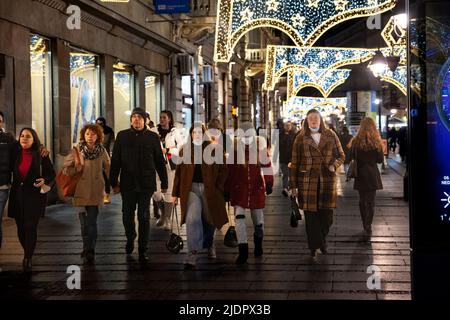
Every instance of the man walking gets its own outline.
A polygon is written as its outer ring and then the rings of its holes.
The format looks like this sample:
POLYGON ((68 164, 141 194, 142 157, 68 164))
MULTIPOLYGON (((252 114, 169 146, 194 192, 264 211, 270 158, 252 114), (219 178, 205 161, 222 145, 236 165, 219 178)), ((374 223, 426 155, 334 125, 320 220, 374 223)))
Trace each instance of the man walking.
POLYGON ((114 145, 111 164, 110 178, 114 193, 121 193, 123 202, 122 207, 124 227, 127 239, 126 250, 126 254, 131 254, 134 249, 134 241, 136 237, 135 222, 135 211, 137 205, 137 211, 139 226, 139 259, 142 263, 148 261, 148 247, 150 224, 150 213, 149 209, 151 196, 156 190, 156 170, 161 181, 161 186, 162 192, 166 192, 168 185, 167 173, 165 167, 165 163, 158 136, 157 134, 147 129, 145 124, 146 114, 144 110, 140 108, 135 108, 132 112, 130 119, 131 121, 131 128, 119 132, 114 145), (118 181, 120 173, 120 185, 118 181))

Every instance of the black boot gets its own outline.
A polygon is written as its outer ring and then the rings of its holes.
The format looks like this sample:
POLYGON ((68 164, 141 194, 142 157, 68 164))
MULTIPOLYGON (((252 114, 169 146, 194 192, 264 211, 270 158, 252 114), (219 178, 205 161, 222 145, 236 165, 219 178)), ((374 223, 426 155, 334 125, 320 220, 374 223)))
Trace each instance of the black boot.
POLYGON ((262 247, 263 237, 260 237, 254 236, 254 247, 255 245, 254 251, 254 255, 255 257, 259 257, 263 255, 263 249, 262 247))
POLYGON ((157 201, 153 200, 153 214, 156 219, 159 219, 160 217, 159 209, 159 205, 157 201))
POLYGON ((246 263, 248 258, 248 244, 246 243, 241 243, 243 244, 239 244, 239 255, 236 261, 236 264, 241 265, 246 263))

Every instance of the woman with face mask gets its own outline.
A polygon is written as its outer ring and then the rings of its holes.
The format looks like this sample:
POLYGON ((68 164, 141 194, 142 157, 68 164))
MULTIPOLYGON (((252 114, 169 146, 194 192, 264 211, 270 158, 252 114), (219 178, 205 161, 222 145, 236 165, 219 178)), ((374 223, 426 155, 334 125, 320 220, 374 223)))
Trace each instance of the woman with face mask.
POLYGON ((239 255, 235 264, 245 264, 248 258, 248 247, 247 230, 245 220, 246 209, 250 209, 252 219, 254 228, 254 253, 255 257, 260 257, 263 253, 262 245, 264 232, 264 221, 263 210, 265 207, 265 201, 266 195, 272 194, 273 178, 273 173, 265 142, 261 138, 256 136, 256 132, 252 123, 246 122, 241 125, 241 131, 236 140, 234 145, 233 156, 227 159, 227 164, 229 172, 225 190, 230 196, 231 205, 234 207, 236 223, 236 230, 239 247, 239 255))
POLYGON ((179 156, 179 151, 184 142, 180 129, 176 128, 172 112, 168 110, 163 110, 160 115, 160 122, 157 126, 157 130, 161 141, 163 153, 166 160, 167 175, 168 177, 169 185, 166 193, 163 193, 159 190, 154 193, 153 198, 154 216, 159 218, 157 221, 156 226, 168 228, 168 218, 172 210, 172 201, 171 197, 172 189, 172 183, 174 179, 176 165, 171 158, 179 156))
POLYGON ((336 169, 343 164, 345 156, 338 137, 332 130, 326 128, 319 112, 315 109, 311 109, 308 113, 301 132, 296 137, 293 144, 290 173, 290 181, 293 196, 298 198, 299 208, 305 211, 305 221, 308 244, 311 254, 312 262, 317 264, 317 253, 319 249, 323 255, 327 253, 326 238, 333 221, 333 210, 336 206, 337 189, 336 169))
POLYGON ((212 235, 211 241, 214 235, 215 228, 220 229, 224 224, 228 223, 228 216, 225 208, 224 191, 224 185, 227 175, 227 169, 224 163, 205 162, 205 154, 210 143, 209 140, 204 141, 205 133, 205 128, 202 126, 195 126, 190 129, 190 138, 188 143, 181 148, 180 157, 184 160, 176 166, 175 176, 172 193, 174 206, 176 205, 179 197, 181 206, 181 226, 186 222, 187 242, 187 247, 188 251, 185 263, 185 269, 190 269, 195 267, 197 257, 200 250, 207 249, 209 258, 215 258, 216 256, 214 245, 212 241, 205 249, 205 238, 212 235))

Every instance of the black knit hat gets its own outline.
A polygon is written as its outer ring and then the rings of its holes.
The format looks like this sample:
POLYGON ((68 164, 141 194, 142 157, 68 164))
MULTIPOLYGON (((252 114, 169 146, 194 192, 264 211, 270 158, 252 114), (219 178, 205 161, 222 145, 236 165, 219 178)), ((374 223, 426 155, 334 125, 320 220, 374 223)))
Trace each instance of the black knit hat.
POLYGON ((146 113, 145 110, 139 107, 138 107, 134 109, 133 110, 131 114, 130 119, 133 115, 137 114, 141 116, 145 121, 146 117, 146 113))

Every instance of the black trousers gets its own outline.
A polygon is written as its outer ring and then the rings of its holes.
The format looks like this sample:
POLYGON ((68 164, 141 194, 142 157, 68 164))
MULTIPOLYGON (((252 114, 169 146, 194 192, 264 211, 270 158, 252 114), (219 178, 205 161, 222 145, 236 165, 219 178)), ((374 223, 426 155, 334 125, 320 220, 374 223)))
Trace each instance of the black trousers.
POLYGON ((103 175, 105 186, 105 192, 106 194, 110 194, 111 190, 110 180, 107 175, 105 171, 103 171, 103 175))
POLYGON ((325 250, 327 246, 326 242, 326 238, 333 223, 333 209, 319 209, 317 212, 305 211, 305 223, 308 242, 309 249, 313 252, 317 249, 324 248, 325 250))
POLYGON ((320 191, 320 178, 318 182, 317 193, 317 212, 307 211, 305 209, 305 223, 309 249, 314 253, 316 249, 327 248, 326 238, 333 223, 333 209, 324 209, 319 207, 320 191))
POLYGON ((122 202, 123 222, 125 229, 126 236, 128 241, 133 241, 136 237, 135 217, 136 205, 137 207, 137 213, 139 226, 138 227, 139 236, 138 240, 139 248, 139 252, 142 253, 146 252, 148 248, 149 235, 150 229, 150 212, 149 207, 152 193, 146 192, 126 191, 128 192, 122 192, 122 202))
POLYGON ((16 217, 15 219, 17 227, 19 240, 24 250, 24 254, 25 258, 31 258, 34 253, 37 241, 37 230, 39 221, 41 214, 34 214, 32 215, 28 215, 25 217, 16 217))
POLYGON ((374 212, 375 208, 375 201, 376 191, 359 191, 359 194, 360 198, 359 203, 360 213, 364 229, 370 229, 373 221, 374 212))

